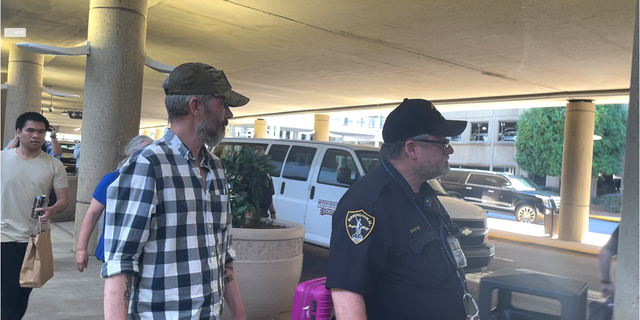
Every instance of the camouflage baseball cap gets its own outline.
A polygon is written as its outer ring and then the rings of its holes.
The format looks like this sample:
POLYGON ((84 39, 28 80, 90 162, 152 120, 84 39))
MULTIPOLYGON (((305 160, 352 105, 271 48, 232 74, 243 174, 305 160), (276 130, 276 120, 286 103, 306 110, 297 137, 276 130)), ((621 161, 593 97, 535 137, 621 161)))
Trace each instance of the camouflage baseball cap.
POLYGON ((225 102, 230 106, 235 107, 244 106, 249 102, 249 98, 236 92, 231 90, 232 88, 223 71, 203 63, 185 63, 175 68, 169 75, 169 88, 164 90, 166 95, 191 95, 210 94, 219 97, 225 98, 225 102))

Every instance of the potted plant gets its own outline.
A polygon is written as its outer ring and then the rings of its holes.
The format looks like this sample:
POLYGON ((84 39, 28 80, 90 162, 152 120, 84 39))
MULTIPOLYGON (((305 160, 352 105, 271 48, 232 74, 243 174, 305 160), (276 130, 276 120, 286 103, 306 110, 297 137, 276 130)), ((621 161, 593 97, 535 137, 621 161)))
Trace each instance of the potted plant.
POLYGON ((263 219, 258 211, 259 201, 262 191, 262 186, 267 182, 268 176, 275 168, 270 162, 270 156, 261 154, 249 146, 243 146, 241 150, 227 155, 221 155, 229 186, 231 215, 232 219, 232 239, 231 246, 237 255, 234 264, 240 287, 242 297, 249 320, 272 319, 290 305, 302 271, 304 226, 288 221, 263 219))
POLYGON ((230 192, 230 208, 232 216, 232 224, 234 228, 277 228, 278 226, 271 221, 262 218, 258 211, 259 201, 263 194, 263 186, 268 185, 268 176, 276 169, 270 162, 271 156, 267 155, 262 155, 254 149, 246 145, 238 152, 232 153, 221 159, 224 165, 230 192))

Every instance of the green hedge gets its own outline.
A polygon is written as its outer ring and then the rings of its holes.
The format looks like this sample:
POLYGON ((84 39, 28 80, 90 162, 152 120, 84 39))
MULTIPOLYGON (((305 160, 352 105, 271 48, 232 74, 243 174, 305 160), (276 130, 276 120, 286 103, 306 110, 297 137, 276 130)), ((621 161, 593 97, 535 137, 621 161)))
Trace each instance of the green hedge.
POLYGON ((592 203, 600 206, 603 211, 614 213, 620 213, 622 205, 622 195, 618 193, 616 194, 609 194, 598 197, 594 197, 592 200, 592 203))

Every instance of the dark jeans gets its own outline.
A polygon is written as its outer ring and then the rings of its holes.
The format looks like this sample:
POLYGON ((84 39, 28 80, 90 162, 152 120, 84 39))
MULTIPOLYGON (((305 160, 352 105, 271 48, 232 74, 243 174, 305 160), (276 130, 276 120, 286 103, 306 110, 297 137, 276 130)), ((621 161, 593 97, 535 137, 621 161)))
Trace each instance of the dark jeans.
POLYGON ((0 308, 1 320, 17 320, 22 319, 27 309, 29 297, 32 290, 31 288, 21 288, 19 282, 20 271, 28 243, 20 243, 10 242, 8 243, 2 243, 1 250, 1 258, 0 262, 1 266, 1 291, 1 304, 0 308))

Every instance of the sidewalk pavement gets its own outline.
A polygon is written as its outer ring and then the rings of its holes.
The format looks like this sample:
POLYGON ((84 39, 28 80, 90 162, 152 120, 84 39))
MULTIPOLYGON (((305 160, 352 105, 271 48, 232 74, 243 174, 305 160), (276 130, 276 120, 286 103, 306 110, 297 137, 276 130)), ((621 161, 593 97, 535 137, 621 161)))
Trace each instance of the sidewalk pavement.
POLYGON ((601 248, 606 244, 610 237, 610 234, 604 234, 589 232, 588 231, 582 243, 560 240, 556 237, 552 238, 544 234, 544 225, 526 224, 520 222, 493 218, 488 218, 489 237, 508 240, 523 243, 533 244, 543 246, 550 247, 588 254, 597 255, 601 248))
MULTIPOLYGON (((99 275, 101 264, 98 260, 90 258, 89 265, 83 273, 78 272, 75 263, 75 255, 72 251, 75 230, 73 221, 52 223, 52 237, 54 260, 54 277, 42 288, 33 290, 24 320, 72 320, 103 319, 103 299, 104 281, 99 275)), ((534 244, 590 254, 597 254, 601 246, 605 244, 610 235, 588 233, 582 244, 552 239, 543 235, 544 226, 523 224, 519 222, 489 218, 490 237, 534 244)), ((290 312, 286 311, 273 320, 283 320, 290 319, 290 312)))

